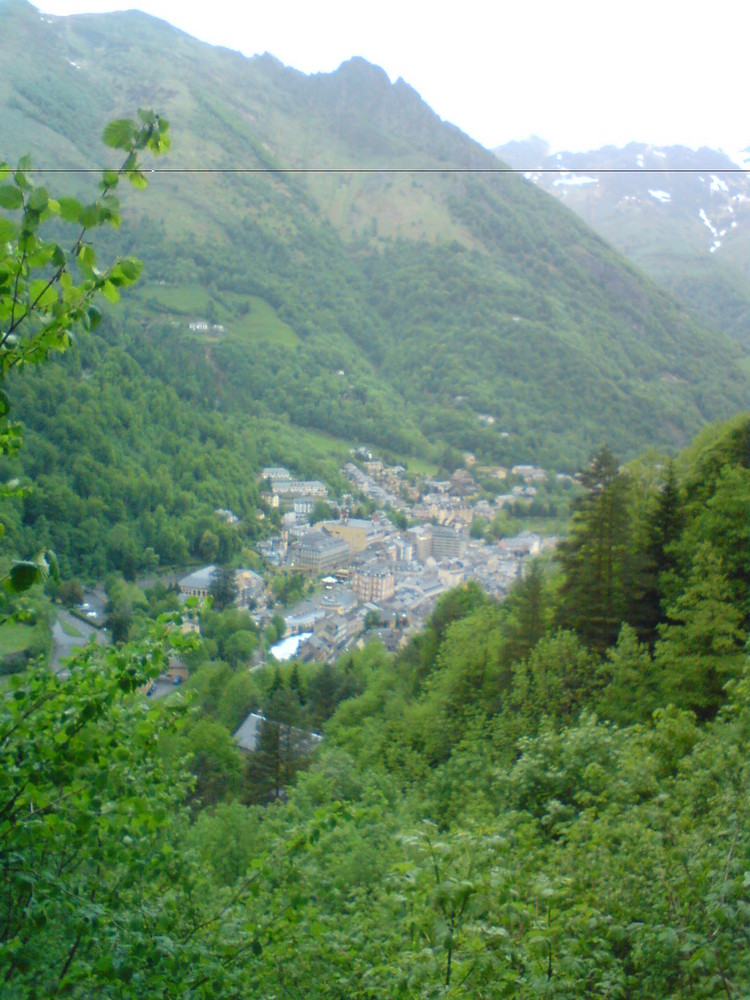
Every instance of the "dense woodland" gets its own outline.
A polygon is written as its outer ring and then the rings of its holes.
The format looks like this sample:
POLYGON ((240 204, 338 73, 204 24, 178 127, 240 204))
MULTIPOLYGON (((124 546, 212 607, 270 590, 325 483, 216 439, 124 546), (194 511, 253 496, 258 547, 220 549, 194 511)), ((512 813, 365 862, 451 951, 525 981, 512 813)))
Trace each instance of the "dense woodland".
POLYGON ((554 568, 533 566, 501 605, 470 583, 442 598, 426 629, 393 657, 375 642, 329 666, 291 664, 250 674, 242 665, 261 637, 247 613, 193 608, 203 627, 200 641, 179 637, 175 595, 157 587, 136 610, 135 645, 81 654, 65 682, 40 669, 14 676, 3 704, 1 743, 5 775, 0 847, 7 887, 1 955, 6 995, 207 996, 743 997, 750 990, 748 762, 750 687, 747 674, 750 418, 709 429, 671 464, 643 459, 624 467, 604 448, 582 472, 583 492, 554 568), (188 690, 159 706, 135 691, 175 645, 191 666, 188 690), (266 716, 257 753, 243 757, 230 735, 248 711, 261 709, 266 716), (309 755, 299 733, 321 731, 325 740, 309 755))

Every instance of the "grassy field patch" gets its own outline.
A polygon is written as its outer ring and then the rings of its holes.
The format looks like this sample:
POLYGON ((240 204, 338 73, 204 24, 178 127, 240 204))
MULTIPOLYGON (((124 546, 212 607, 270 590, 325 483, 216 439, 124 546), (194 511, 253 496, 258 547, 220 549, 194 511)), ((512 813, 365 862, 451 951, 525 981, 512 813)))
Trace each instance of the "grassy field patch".
POLYGON ((176 313, 194 315, 198 318, 203 318, 210 301, 210 297, 204 289, 197 285, 189 284, 182 285, 158 285, 150 287, 147 292, 148 298, 176 313))
POLYGON ((429 460, 418 457, 409 457, 404 458, 402 462, 407 469, 409 473, 431 477, 436 475, 438 471, 437 465, 429 460))
POLYGON ((75 638, 83 638, 83 633, 81 632, 65 619, 61 617, 57 619, 63 631, 67 636, 75 638))
POLYGON ((22 652, 28 648, 34 637, 34 627, 20 622, 6 622, 0 626, 0 657, 22 652))
POLYGON ((230 324, 230 332, 245 339, 249 338, 256 341, 270 341, 292 347, 300 343, 299 338, 292 328, 280 319, 273 308, 264 300, 255 296, 246 296, 244 300, 244 305, 249 305, 249 310, 245 315, 241 315, 230 324))

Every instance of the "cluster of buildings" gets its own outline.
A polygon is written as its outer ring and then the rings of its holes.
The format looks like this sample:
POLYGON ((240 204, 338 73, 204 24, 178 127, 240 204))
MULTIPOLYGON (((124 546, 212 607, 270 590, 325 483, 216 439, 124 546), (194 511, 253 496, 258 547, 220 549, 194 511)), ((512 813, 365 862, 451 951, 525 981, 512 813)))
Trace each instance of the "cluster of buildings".
POLYGON ((342 513, 339 519, 310 524, 309 515, 317 499, 329 499, 317 483, 293 491, 288 484, 297 482, 285 468, 267 468, 261 473, 282 511, 280 536, 260 542, 259 549, 267 560, 281 569, 302 573, 320 583, 314 595, 292 608, 284 618, 288 636, 275 651, 280 656, 328 662, 373 633, 390 648, 397 648, 413 632, 422 627, 440 595, 470 579, 477 580, 489 594, 501 598, 522 571, 523 561, 551 543, 528 531, 494 545, 469 537, 474 518, 492 519, 505 503, 529 500, 546 477, 545 471, 532 466, 484 471, 500 480, 510 473, 515 477, 513 489, 493 500, 476 499, 480 489, 472 473, 463 468, 447 480, 425 480, 421 492, 405 480, 403 466, 388 467, 367 451, 341 469, 356 494, 381 508, 367 518, 348 517, 351 495, 339 506, 331 499, 328 504, 342 513), (385 512, 399 510, 413 522, 405 531, 397 529, 385 512))
POLYGON ((328 498, 328 491, 324 484, 317 480, 298 480, 293 478, 291 473, 285 467, 266 467, 261 474, 261 479, 267 481, 269 486, 271 499, 274 506, 278 506, 278 502, 283 498, 303 498, 312 501, 328 498), (277 498, 277 502, 273 503, 273 498, 277 498))
MULTIPOLYGON (((331 661, 353 645, 363 645, 369 633, 377 636, 390 649, 398 648, 411 633, 422 628, 441 594, 471 579, 477 580, 488 593, 500 599, 521 573, 524 560, 540 552, 546 541, 529 531, 493 546, 470 538, 467 531, 433 524, 417 524, 402 533, 386 520, 372 519, 365 547, 357 549, 344 537, 350 525, 345 521, 323 523, 312 528, 300 541, 288 546, 287 567, 320 579, 322 587, 314 595, 292 608, 284 618, 288 635, 301 637, 299 643, 284 646, 284 654, 306 660, 331 661)), ((358 520, 355 531, 363 530, 358 520)))
POLYGON ((365 469, 360 468, 353 462, 348 463, 342 470, 343 475, 353 484, 355 490, 377 506, 385 508, 390 507, 396 510, 406 511, 408 505, 399 494, 400 476, 405 470, 400 466, 386 470, 383 464, 374 459, 365 463, 365 469))
MULTIPOLYGON (((533 466, 517 466, 510 471, 516 484, 505 494, 489 499, 478 499, 479 488, 472 473, 461 468, 448 480, 425 480, 420 491, 405 480, 402 466, 387 467, 369 452, 341 469, 356 493, 380 507, 369 518, 347 516, 354 498, 350 494, 337 504, 320 481, 296 479, 285 467, 267 467, 260 476, 267 483, 264 499, 281 512, 281 533, 261 541, 257 548, 268 564, 279 571, 302 573, 313 582, 312 595, 288 610, 285 616, 286 637, 270 651, 280 660, 293 657, 329 663, 353 645, 363 645, 373 634, 392 650, 423 626, 441 594, 473 578, 491 595, 501 599, 523 570, 524 561, 555 543, 529 531, 491 544, 469 535, 474 518, 492 519, 505 503, 531 499, 548 474, 533 466), (322 500, 340 517, 311 524, 310 516, 322 500), (409 517, 409 527, 400 531, 385 512, 397 510, 409 517)), ((260 625, 278 609, 264 579, 251 570, 236 571, 239 605, 251 608, 260 625)), ((214 568, 208 565, 179 581, 183 593, 204 597, 209 591, 214 568)), ((484 473, 503 480, 510 470, 491 468, 484 473)))

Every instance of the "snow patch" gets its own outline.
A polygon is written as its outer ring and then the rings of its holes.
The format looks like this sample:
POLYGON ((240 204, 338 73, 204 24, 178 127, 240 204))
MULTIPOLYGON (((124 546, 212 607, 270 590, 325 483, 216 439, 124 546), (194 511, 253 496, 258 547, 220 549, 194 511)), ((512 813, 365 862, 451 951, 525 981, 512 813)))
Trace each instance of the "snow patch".
POLYGON ((651 190, 650 188, 648 192, 651 197, 660 202, 664 204, 670 203, 672 198, 671 194, 662 190, 651 190))
POLYGON ((747 147, 741 150, 732 151, 722 150, 728 157, 732 161, 743 169, 750 169, 750 147, 747 147))
POLYGON ((666 159, 667 155, 664 151, 658 150, 653 150, 652 152, 654 156, 662 159, 666 159))
POLYGON ((733 228, 731 229, 737 228, 737 224, 738 225, 736 220, 732 220, 730 228, 733 228))
POLYGON ((80 64, 79 64, 74 61, 68 59, 67 62, 73 67, 78 70, 82 68, 80 64))
POLYGON ((710 191, 713 193, 723 192, 728 194, 729 190, 727 184, 715 175, 711 175, 710 191))
POLYGON ((718 233, 716 229, 713 225, 703 209, 700 209, 699 216, 701 220, 711 232, 714 237, 718 237, 718 233))
POLYGON ((721 240, 715 240, 709 248, 709 253, 714 253, 720 248, 721 244, 721 240))
POLYGON ((581 175, 571 174, 567 174, 558 178, 553 182, 553 186, 558 186, 562 185, 567 186, 583 186, 589 184, 598 184, 598 180, 595 178, 581 175))

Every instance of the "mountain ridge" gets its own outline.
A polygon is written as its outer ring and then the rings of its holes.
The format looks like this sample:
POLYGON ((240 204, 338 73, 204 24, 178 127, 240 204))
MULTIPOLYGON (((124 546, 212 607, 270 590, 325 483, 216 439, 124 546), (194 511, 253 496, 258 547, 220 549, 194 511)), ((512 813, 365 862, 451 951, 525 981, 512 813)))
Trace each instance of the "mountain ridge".
POLYGON ((743 350, 701 326, 577 219, 517 175, 461 173, 464 168, 496 166, 494 155, 439 119, 413 89, 360 59, 348 60, 333 74, 304 75, 269 56, 253 57, 213 48, 143 14, 83 15, 50 20, 26 4, 14 4, 6 21, 10 56, 0 68, 2 107, 24 126, 11 136, 10 158, 31 147, 36 163, 59 162, 73 151, 89 166, 103 148, 92 137, 107 120, 148 102, 171 120, 175 146, 164 171, 155 173, 145 197, 125 200, 126 225, 117 238, 146 261, 146 279, 113 323, 133 326, 166 343, 181 339, 184 358, 198 352, 187 328, 185 302, 200 301, 227 333, 210 351, 223 374, 212 384, 199 372, 203 405, 240 413, 261 405, 299 425, 405 452, 455 447, 498 460, 528 458, 571 468, 607 437, 620 452, 632 454, 646 446, 677 447, 704 423, 740 408, 749 388, 743 350), (278 334, 258 336, 258 323, 271 309, 278 334), (496 417, 495 429, 478 424, 477 413, 496 417))
MULTIPOLYGON (((619 249, 692 308, 703 321, 726 332, 746 346, 750 341, 750 325, 746 319, 750 308, 750 177, 726 152, 705 147, 695 150, 683 146, 657 147, 635 142, 621 148, 610 146, 584 153, 552 152, 538 136, 528 142, 511 143, 496 150, 497 155, 527 172, 526 178, 558 198, 619 249)), ((743 164, 750 164, 750 155, 734 154, 743 164)))

